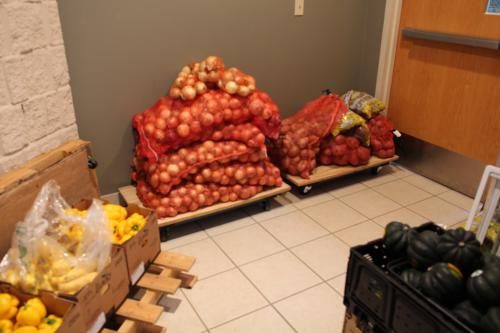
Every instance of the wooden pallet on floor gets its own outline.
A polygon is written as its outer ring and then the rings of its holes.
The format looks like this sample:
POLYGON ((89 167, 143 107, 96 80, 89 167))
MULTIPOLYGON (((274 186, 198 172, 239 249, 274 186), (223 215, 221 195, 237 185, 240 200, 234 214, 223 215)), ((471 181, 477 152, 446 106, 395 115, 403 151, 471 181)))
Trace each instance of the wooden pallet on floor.
POLYGON ((315 168, 309 178, 305 179, 299 176, 294 176, 286 174, 284 178, 292 184, 300 189, 301 193, 305 194, 311 190, 312 185, 337 178, 347 175, 357 173, 365 170, 372 169, 374 173, 378 173, 380 167, 390 163, 399 159, 399 155, 394 155, 393 157, 384 159, 379 158, 375 156, 371 156, 368 164, 355 167, 351 166, 339 166, 333 165, 329 166, 321 165, 315 168))
POLYGON ((192 288, 197 281, 197 276, 188 273, 196 261, 194 257, 163 251, 161 251, 154 261, 138 281, 135 286, 146 290, 139 300, 131 298, 127 298, 118 309, 115 315, 119 318, 124 319, 120 326, 117 330, 103 329, 100 333, 109 333, 113 332, 128 333, 157 333, 166 332, 166 328, 155 325, 165 308, 157 304, 164 295, 175 294, 178 288, 192 288))
MULTIPOLYGON (((268 199, 287 192, 291 190, 291 188, 288 184, 284 183, 279 187, 271 188, 262 192, 258 193, 254 196, 245 200, 239 200, 232 202, 219 203, 190 212, 183 213, 176 216, 158 219, 159 226, 162 227, 167 226, 216 214, 232 209, 268 199)), ((119 192, 127 204, 135 204, 142 205, 136 193, 136 188, 133 186, 127 186, 119 188, 119 192)))

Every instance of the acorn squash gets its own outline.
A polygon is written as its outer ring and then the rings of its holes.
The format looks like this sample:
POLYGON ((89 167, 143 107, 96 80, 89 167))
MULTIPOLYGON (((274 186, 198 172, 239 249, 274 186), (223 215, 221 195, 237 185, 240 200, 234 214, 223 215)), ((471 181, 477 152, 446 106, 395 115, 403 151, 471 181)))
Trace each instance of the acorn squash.
POLYGON ((465 300, 465 301, 458 303, 451 311, 454 316, 459 320, 471 328, 475 330, 479 328, 480 323, 483 313, 474 306, 470 300, 465 300))
POLYGON ((469 275, 473 271, 478 268, 481 261, 482 252, 481 254, 480 244, 477 240, 475 234, 469 231, 466 231, 462 228, 447 230, 444 234, 440 236, 437 251, 442 261, 451 263, 458 267, 465 275, 469 275))
POLYGON ((492 257, 490 258, 485 258, 484 264, 482 268, 475 271, 471 274, 467 282, 467 293, 470 299, 478 306, 485 307, 500 306, 500 261, 492 257))
POLYGON ((400 275, 403 281, 407 284, 419 290, 423 272, 413 269, 410 268, 403 271, 400 275))
POLYGON ((402 222, 393 221, 386 225, 383 239, 386 247, 390 252, 389 253, 393 256, 398 256, 405 253, 407 248, 409 235, 413 231, 409 225, 401 223, 402 222))
POLYGON ((500 307, 491 307, 487 312, 485 316, 483 316, 480 322, 480 331, 483 333, 496 333, 500 332, 500 307))
POLYGON ((442 304, 453 304, 463 298, 464 294, 464 279, 462 274, 458 268, 452 264, 448 263, 437 263, 430 267, 427 272, 423 273, 421 283, 421 289, 424 294, 442 304))
POLYGON ((425 270, 430 266, 435 263, 439 261, 439 256, 437 252, 437 248, 439 237, 437 233, 430 231, 424 231, 422 232, 413 234, 410 238, 408 244, 407 253, 410 264, 415 268, 425 270))

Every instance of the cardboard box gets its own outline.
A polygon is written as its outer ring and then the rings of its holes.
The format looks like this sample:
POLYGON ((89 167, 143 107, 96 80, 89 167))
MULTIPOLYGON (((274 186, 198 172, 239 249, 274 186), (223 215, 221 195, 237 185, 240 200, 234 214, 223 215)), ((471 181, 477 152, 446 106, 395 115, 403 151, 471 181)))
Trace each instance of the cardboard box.
POLYGON ((129 277, 131 284, 135 284, 142 275, 147 267, 153 262, 161 250, 160 232, 156 216, 151 210, 139 207, 138 205, 131 204, 126 208, 129 216, 134 213, 138 213, 146 218, 146 224, 136 235, 121 245, 113 245, 116 247, 123 248, 125 251, 127 265, 129 277))
POLYGON ((9 293, 19 298, 21 304, 34 297, 39 297, 45 305, 47 309, 47 314, 53 314, 63 318, 63 323, 56 332, 58 333, 75 332, 88 332, 83 315, 83 311, 77 303, 57 296, 52 293, 42 293, 41 295, 35 296, 24 293, 12 286, 5 283, 0 283, 0 292, 5 293, 9 293))

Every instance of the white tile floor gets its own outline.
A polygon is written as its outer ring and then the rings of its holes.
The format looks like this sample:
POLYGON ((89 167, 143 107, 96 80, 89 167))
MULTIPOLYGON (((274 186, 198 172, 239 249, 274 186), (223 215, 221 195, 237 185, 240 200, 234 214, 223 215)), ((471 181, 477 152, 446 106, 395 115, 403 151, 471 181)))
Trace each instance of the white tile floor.
POLYGON ((201 278, 192 290, 182 290, 163 301, 169 312, 161 317, 158 324, 165 325, 170 333, 237 332, 316 332, 341 332, 344 315, 342 300, 350 245, 357 245, 382 236, 384 226, 390 221, 399 220, 414 226, 432 220, 438 224, 453 225, 464 220, 473 200, 395 165, 386 168, 377 176, 362 174, 314 187, 313 191, 304 197, 291 191, 272 202, 273 210, 263 213, 258 205, 172 228, 171 239, 161 245, 164 249, 198 257, 192 271, 201 278))

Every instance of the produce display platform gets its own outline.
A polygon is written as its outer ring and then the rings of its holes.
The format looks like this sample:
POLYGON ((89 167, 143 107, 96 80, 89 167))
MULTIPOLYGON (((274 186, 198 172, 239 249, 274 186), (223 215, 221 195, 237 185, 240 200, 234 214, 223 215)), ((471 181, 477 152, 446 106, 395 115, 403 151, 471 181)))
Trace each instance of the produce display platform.
MULTIPOLYGON (((266 200, 281 194, 291 191, 291 187, 287 184, 283 182, 283 183, 280 187, 272 188, 256 194, 255 196, 245 200, 239 200, 231 202, 219 203, 190 212, 183 213, 176 216, 158 219, 158 223, 160 227, 164 227, 212 215, 216 214, 239 207, 245 206, 255 202, 264 201, 266 211, 269 207, 266 200)), ((136 194, 136 190, 135 186, 127 186, 119 188, 119 192, 127 204, 142 204, 136 194)))
POLYGON ((305 194, 309 192, 314 184, 341 177, 347 175, 363 171, 368 169, 372 169, 374 173, 378 173, 381 167, 399 159, 399 155, 394 155, 392 158, 382 159, 375 156, 372 156, 367 164, 356 167, 350 166, 334 166, 336 165, 329 166, 321 165, 314 169, 311 175, 307 180, 299 176, 294 176, 287 174, 285 175, 285 179, 300 189, 301 193, 305 194))
POLYGON ((159 333, 166 332, 166 328, 156 325, 157 320, 159 319, 164 310, 163 306, 157 304, 164 295, 175 294, 178 288, 192 288, 197 281, 197 277, 186 272, 194 265, 196 259, 194 257, 163 251, 158 254, 154 261, 134 286, 139 289, 136 295, 140 293, 140 297, 127 298, 117 310, 115 319, 117 328, 104 328, 100 333, 109 333, 114 332, 131 333, 138 332, 159 333))

